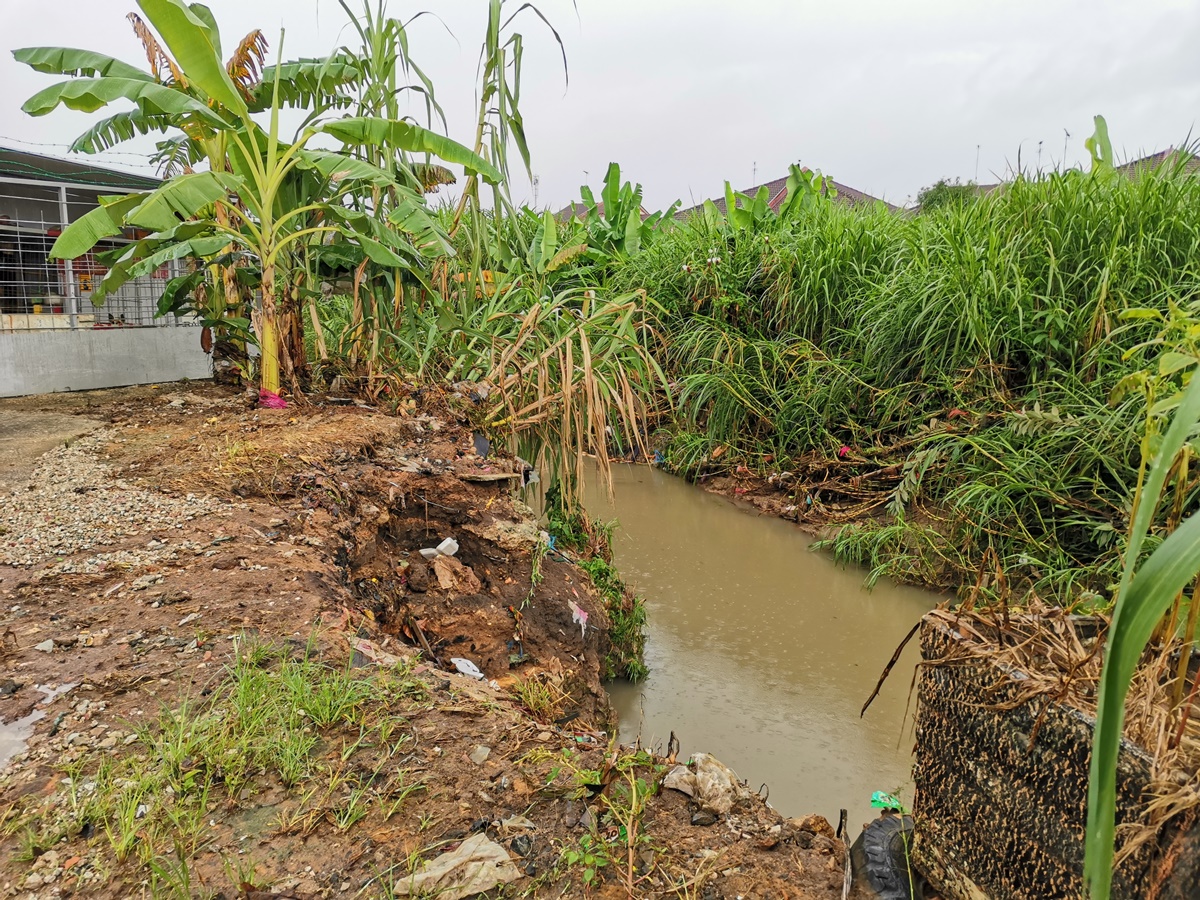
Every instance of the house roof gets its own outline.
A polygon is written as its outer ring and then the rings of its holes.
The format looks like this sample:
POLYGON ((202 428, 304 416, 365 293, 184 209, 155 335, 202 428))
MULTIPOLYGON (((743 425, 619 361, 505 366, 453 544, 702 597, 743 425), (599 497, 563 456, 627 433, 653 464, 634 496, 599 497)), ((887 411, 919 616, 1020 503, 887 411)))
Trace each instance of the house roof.
MULTIPOLYGON (((1114 171, 1130 178, 1142 173, 1179 163, 1184 173, 1200 173, 1200 158, 1188 151, 1173 147, 1114 166, 1114 171)), ((981 195, 991 193, 1004 187, 1006 183, 1000 183, 975 185, 975 191, 981 195)))
POLYGON ((1200 172, 1200 158, 1188 151, 1171 147, 1164 150, 1120 165, 1114 166, 1114 170, 1131 177, 1144 172, 1179 163, 1185 173, 1200 172))
MULTIPOLYGON (((1181 160, 1182 171, 1186 174, 1200 173, 1200 158, 1188 151, 1175 148, 1168 149, 1117 165, 1113 167, 1115 172, 1133 178, 1145 172, 1172 165, 1181 160)), ((1007 188, 1008 182, 973 185, 976 196, 983 196, 1007 188)), ((911 208, 910 212, 919 212, 920 205, 911 208)))
POLYGON ((33 153, 0 146, 0 176, 57 183, 124 190, 143 190, 157 188, 161 183, 160 179, 95 166, 90 163, 33 153))
MULTIPOLYGON (((878 202, 883 203, 889 210, 897 211, 899 207, 827 177, 825 183, 833 186, 836 191, 835 201, 851 206, 869 205, 878 202)), ((786 198, 787 175, 761 185, 757 185, 738 192, 753 197, 765 186, 768 190, 769 198, 769 205, 773 210, 778 211, 786 198)), ((727 213, 725 196, 720 196, 712 201, 722 214, 727 213)), ((700 204, 689 209, 681 211, 678 215, 679 219, 700 210, 704 204, 700 204)))
MULTIPOLYGON (((555 219, 562 223, 571 219, 585 219, 587 215, 587 206, 582 202, 575 202, 564 207, 555 213, 555 219)), ((597 204, 598 212, 603 216, 603 202, 597 204)))
MULTIPOLYGON (((584 203, 578 201, 561 209, 555 213, 555 219, 560 222, 565 222, 573 219, 586 220, 588 212, 588 206, 584 203)), ((597 202, 596 208, 599 215, 604 216, 605 210, 603 202, 597 202)), ((650 214, 644 206, 639 208, 641 217, 644 221, 650 214)))

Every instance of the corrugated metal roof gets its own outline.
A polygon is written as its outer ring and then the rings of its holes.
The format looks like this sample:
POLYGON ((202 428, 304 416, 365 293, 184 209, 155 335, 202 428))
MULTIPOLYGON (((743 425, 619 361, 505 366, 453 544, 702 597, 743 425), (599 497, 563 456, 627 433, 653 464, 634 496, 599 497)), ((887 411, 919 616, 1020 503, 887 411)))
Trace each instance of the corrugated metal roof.
POLYGON ((33 153, 0 146, 0 176, 53 182, 71 185, 83 185, 122 190, 143 190, 157 188, 161 183, 160 179, 100 167, 90 163, 33 153))

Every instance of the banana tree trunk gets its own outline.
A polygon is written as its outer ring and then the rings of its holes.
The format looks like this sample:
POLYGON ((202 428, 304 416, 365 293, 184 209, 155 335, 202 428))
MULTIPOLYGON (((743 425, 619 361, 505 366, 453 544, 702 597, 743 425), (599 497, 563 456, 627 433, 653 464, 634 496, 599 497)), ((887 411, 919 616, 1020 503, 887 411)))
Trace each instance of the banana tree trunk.
POLYGON ((273 264, 264 267, 262 283, 262 306, 259 318, 259 333, 261 349, 260 386, 263 390, 278 393, 280 388, 280 342, 278 314, 275 292, 275 273, 273 264))
POLYGON ((287 357, 284 361, 284 368, 292 382, 292 390, 300 390, 306 385, 308 378, 308 364, 304 341, 304 327, 300 297, 300 284, 298 280, 291 286, 280 313, 280 326, 282 334, 282 348, 287 357))

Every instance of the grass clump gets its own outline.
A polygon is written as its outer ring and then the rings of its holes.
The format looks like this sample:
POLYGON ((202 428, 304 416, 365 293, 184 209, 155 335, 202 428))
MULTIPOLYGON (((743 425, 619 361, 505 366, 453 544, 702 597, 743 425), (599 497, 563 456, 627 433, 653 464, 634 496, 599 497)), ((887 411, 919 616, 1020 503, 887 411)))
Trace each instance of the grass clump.
POLYGON ((237 814, 238 807, 259 792, 278 785, 288 793, 278 826, 306 831, 325 821, 341 832, 361 821, 375 804, 389 816, 421 785, 408 781, 404 768, 386 765, 411 740, 403 714, 394 707, 398 700, 408 705, 423 699, 424 687, 403 667, 370 675, 321 661, 310 648, 295 655, 288 649, 254 644, 241 647, 218 687, 203 700, 186 700, 135 731, 137 739, 129 755, 115 758, 91 751, 67 766, 61 791, 18 812, 7 827, 23 832, 29 859, 65 839, 103 834, 114 867, 131 867, 134 880, 147 879, 157 896, 194 896, 190 863, 211 843, 215 824, 237 814), (348 731, 358 738, 336 748, 337 735, 348 731))
POLYGON ((562 716, 565 706, 571 699, 563 684, 563 676, 548 672, 540 672, 525 678, 519 679, 513 688, 513 694, 535 718, 544 723, 549 723, 562 716))
POLYGON ((546 789, 561 790, 569 797, 595 801, 596 815, 590 828, 576 843, 564 843, 560 850, 558 871, 587 890, 608 878, 615 880, 630 897, 640 895, 657 862, 643 863, 641 857, 647 850, 654 859, 661 851, 644 825, 649 800, 656 795, 666 768, 647 750, 622 748, 613 743, 606 749, 600 768, 592 768, 584 756, 568 748, 558 752, 536 751, 521 760, 526 764, 549 764, 546 789))
POLYGON ((611 537, 617 523, 598 524, 593 522, 580 507, 567 505, 558 489, 551 486, 546 495, 547 532, 554 538, 556 547, 577 553, 574 562, 586 572, 602 600, 610 622, 610 647, 603 660, 602 678, 608 680, 623 678, 635 683, 645 679, 649 671, 644 662, 646 613, 644 598, 628 591, 611 560, 611 537))
POLYGON ((643 598, 628 591, 611 562, 599 556, 578 560, 579 566, 587 573, 604 602, 610 621, 610 648, 604 659, 603 679, 624 678, 635 683, 645 679, 649 671, 644 662, 646 612, 643 598))

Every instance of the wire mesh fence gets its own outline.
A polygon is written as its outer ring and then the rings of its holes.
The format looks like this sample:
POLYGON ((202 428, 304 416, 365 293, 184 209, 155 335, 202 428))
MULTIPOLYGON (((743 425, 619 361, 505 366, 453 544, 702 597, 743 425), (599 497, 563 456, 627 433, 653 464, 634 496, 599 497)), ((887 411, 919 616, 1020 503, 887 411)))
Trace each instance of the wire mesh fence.
POLYGON ((50 258, 51 248, 64 227, 97 206, 100 197, 113 189, 91 188, 0 176, 0 331, 48 329, 86 329, 194 325, 191 317, 156 316, 157 305, 168 280, 181 271, 175 261, 148 275, 133 279, 105 296, 100 304, 92 302, 96 289, 107 270, 103 260, 139 235, 125 234, 100 241, 89 253, 70 261, 50 258))

